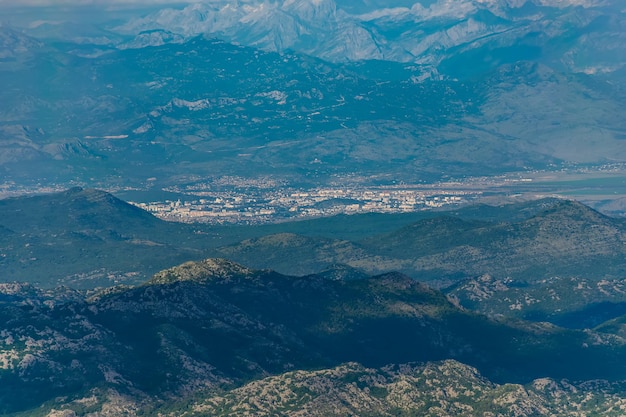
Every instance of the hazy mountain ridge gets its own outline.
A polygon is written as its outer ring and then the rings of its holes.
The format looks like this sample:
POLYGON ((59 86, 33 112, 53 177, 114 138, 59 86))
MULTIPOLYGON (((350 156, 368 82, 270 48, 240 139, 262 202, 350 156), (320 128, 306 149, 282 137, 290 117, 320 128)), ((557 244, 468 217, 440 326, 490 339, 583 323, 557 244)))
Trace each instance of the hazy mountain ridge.
POLYGON ((312 273, 338 262, 371 274, 397 270, 440 287, 446 287, 445 292, 465 307, 490 315, 547 321, 568 327, 589 328, 626 312, 623 280, 626 227, 623 220, 607 217, 579 203, 564 201, 553 203, 524 220, 492 222, 463 219, 462 215, 458 217, 443 216, 422 220, 389 233, 351 242, 343 240, 285 234, 270 235, 219 248, 214 253, 259 268, 273 267, 284 273, 312 273))
MULTIPOLYGON (((440 117, 438 109, 430 110, 431 99, 441 101, 439 86, 432 91, 415 85, 399 84, 392 86, 393 100, 386 91, 389 87, 361 78, 352 72, 330 66, 323 62, 296 56, 284 57, 226 44, 222 42, 197 38, 182 44, 122 51, 92 59, 69 56, 62 50, 32 59, 51 61, 52 73, 40 74, 41 68, 37 65, 22 72, 7 72, 7 83, 19 85, 26 79, 40 78, 46 81, 42 89, 32 92, 32 85, 26 86, 18 97, 5 91, 6 103, 15 102, 15 106, 0 116, 7 125, 6 139, 21 147, 8 149, 4 156, 9 175, 21 175, 23 168, 15 163, 19 151, 32 153, 31 159, 48 160, 42 169, 55 167, 59 174, 73 175, 85 171, 118 172, 130 180, 144 183, 149 176, 169 176, 184 166, 188 174, 218 172, 228 165, 249 170, 252 163, 258 172, 268 169, 266 160, 282 159, 273 148, 296 147, 295 161, 283 167, 288 171, 277 173, 291 175, 311 162, 311 147, 318 148, 316 153, 328 163, 347 157, 319 148, 317 132, 343 130, 342 123, 364 122, 362 115, 370 115, 365 119, 376 120, 392 112, 400 119, 403 113, 422 113, 421 118, 440 117), (401 110, 396 99, 403 96, 420 99, 409 109, 401 110), (60 152, 58 146, 75 143, 80 140, 81 154, 60 152), (73 123, 60 125, 55 121, 63 116, 73 123), (124 65, 128 71, 121 75, 115 68, 124 65), (164 158, 172 164, 164 168, 162 162, 164 158), (122 154, 127 159, 123 165, 119 159, 122 154), (308 137, 301 146, 297 141, 308 137), (387 102, 381 110, 381 99, 387 102)), ((362 157, 377 158, 365 148, 362 157)))
POLYGON ((217 2, 191 5, 181 10, 166 9, 120 26, 116 30, 129 34, 155 29, 165 29, 188 36, 207 33, 228 40, 268 50, 293 50, 333 61, 376 59, 424 64, 436 69, 442 61, 464 54, 474 54, 486 45, 486 58, 500 63, 510 60, 517 53, 516 61, 531 56, 576 71, 612 71, 624 65, 624 53, 614 54, 622 37, 620 29, 623 16, 618 7, 606 2, 550 2, 528 1, 519 2, 493 1, 487 2, 465 1, 452 4, 442 1, 423 5, 418 2, 409 7, 391 7, 375 9, 363 14, 351 14, 331 0, 324 1, 290 0, 282 2, 265 3, 250 1, 235 5, 217 2), (592 52, 596 54, 607 51, 603 57, 607 63, 585 61, 592 52), (611 43, 598 39, 600 32, 610 32, 611 43))
POLYGON ((405 276, 390 274, 353 281, 329 280, 318 276, 290 277, 270 271, 252 271, 223 260, 208 260, 193 272, 194 279, 188 279, 189 263, 165 272, 166 282, 159 278, 138 287, 109 289, 85 299, 66 299, 58 303, 38 302, 38 295, 26 289, 27 302, 0 301, 0 315, 6 318, 1 341, 0 395, 5 413, 31 409, 46 401, 52 406, 61 404, 55 398, 62 396, 70 403, 96 388, 101 390, 111 388, 119 393, 148 401, 186 396, 208 388, 214 392, 236 386, 247 380, 296 369, 331 367, 347 361, 356 361, 368 366, 380 367, 386 364, 455 358, 472 364, 499 381, 528 381, 541 376, 576 379, 602 378, 612 380, 623 378, 623 342, 618 337, 565 330, 542 324, 496 322, 456 308, 443 294, 405 276), (37 389, 37 396, 28 394, 37 389))
MULTIPOLYGON (((3 26, 0 30, 7 38, 22 37, 8 48, 17 51, 27 38, 44 46, 30 48, 17 59, 0 63, 4 85, 0 98, 7 105, 0 113, 0 159, 6 178, 20 183, 43 180, 66 184, 70 180, 93 186, 163 187, 218 175, 251 176, 268 173, 291 183, 320 183, 356 173, 364 177, 411 182, 434 181, 442 176, 497 175, 506 172, 558 166, 566 161, 595 164, 626 159, 622 138, 626 129, 621 112, 624 100, 622 71, 621 12, 613 13, 612 5, 553 4, 464 2, 464 8, 448 10, 445 3, 385 12, 372 20, 361 20, 329 2, 317 4, 303 1, 276 3, 241 3, 220 8, 221 3, 200 4, 158 12, 181 26, 196 19, 205 24, 230 24, 260 31, 258 37, 241 47, 201 36, 191 37, 166 28, 136 28, 137 32, 107 46, 50 38, 29 38, 26 34, 46 33, 43 24, 23 33, 3 26), (290 49, 275 53, 254 49, 287 28, 311 44, 328 22, 337 20, 337 30, 345 30, 339 45, 359 44, 363 31, 389 38, 408 35, 407 44, 396 47, 406 52, 424 39, 429 39, 420 59, 437 61, 437 70, 427 65, 376 60, 361 51, 357 61, 336 65, 290 49), (232 14, 232 21, 211 18, 216 13, 232 14), (24 159, 37 163, 34 169, 24 169, 24 159), (602 56, 604 48, 610 48, 611 64, 602 56), (274 19, 296 19, 293 26, 274 19)), ((346 57, 348 52, 323 43, 314 47, 346 57)), ((395 48, 396 42, 376 40, 376 48, 395 48)))
POLYGON ((43 196, 0 200, 0 266, 4 282, 25 281, 47 287, 62 285, 85 289, 118 284, 136 284, 147 280, 153 273, 177 263, 213 256, 227 258, 258 269, 270 268, 291 275, 315 274, 325 270, 329 276, 354 276, 401 271, 417 279, 442 287, 458 284, 448 290, 465 306, 485 313, 552 321, 568 326, 589 327, 620 314, 620 306, 626 302, 621 292, 624 267, 624 220, 607 217, 578 203, 555 200, 546 200, 502 207, 472 206, 450 212, 417 213, 408 215, 375 215, 347 216, 256 227, 215 227, 164 222, 102 191, 73 189, 66 192, 43 196), (577 318, 593 303, 609 303, 588 311, 593 320, 588 322, 577 318), (492 278, 484 282, 475 279, 486 274, 492 278), (608 307, 604 314, 597 310, 602 306, 608 307), (338 264, 344 272, 334 270, 338 264))
POLYGON ((234 245, 219 248, 215 251, 221 256, 241 261, 248 260, 258 267, 271 267, 277 270, 297 274, 311 274, 336 263, 350 265, 356 268, 362 268, 361 261, 372 258, 371 254, 352 242, 332 239, 306 237, 290 233, 282 233, 245 240, 234 245))
POLYGON ((4 26, 0 26, 1 30, 0 31, 0 60, 5 61, 15 60, 21 55, 28 53, 30 51, 36 51, 44 46, 43 42, 37 40, 24 34, 10 28, 5 28, 4 26))
POLYGON ((546 321, 577 328, 592 327, 626 312, 623 281, 624 261, 624 220, 607 217, 576 202, 547 200, 500 207, 477 206, 441 213, 423 213, 421 221, 418 213, 410 216, 370 215, 332 218, 257 227, 214 227, 166 223, 101 191, 73 189, 66 192, 44 196, 0 200, 0 265, 4 282, 24 281, 50 287, 61 285, 86 289, 119 283, 134 284, 145 281, 153 273, 177 263, 212 256, 225 257, 259 269, 271 268, 290 275, 323 274, 329 277, 362 278, 364 274, 376 274, 400 270, 416 279, 427 280, 440 287, 448 287, 445 292, 465 307, 490 315, 546 321), (378 234, 377 227, 388 232, 378 234))
POLYGON ((165 222, 138 208, 116 198, 111 194, 93 189, 74 188, 64 192, 28 197, 9 198, 0 201, 0 223, 6 233, 0 233, 0 266, 3 272, 3 281, 24 281, 46 287, 66 285, 76 288, 91 288, 146 280, 153 273, 172 264, 202 256, 199 241, 213 240, 206 234, 202 240, 188 226, 165 222))
POLYGON ((298 238, 288 235, 265 236, 218 249, 218 253, 238 261, 257 267, 267 267, 275 260, 277 269, 289 273, 289 259, 301 259, 301 267, 308 265, 312 267, 337 262, 361 268, 371 273, 388 269, 400 270, 418 279, 455 279, 477 276, 487 273, 502 278, 507 277, 532 282, 556 275, 584 276, 597 281, 606 278, 617 279, 623 270, 624 242, 626 238, 624 221, 604 216, 578 202, 562 201, 528 219, 511 223, 492 223, 468 221, 453 217, 440 217, 423 220, 387 234, 352 243, 309 238, 298 238), (291 246, 278 243, 290 238, 298 249, 292 253, 291 246))

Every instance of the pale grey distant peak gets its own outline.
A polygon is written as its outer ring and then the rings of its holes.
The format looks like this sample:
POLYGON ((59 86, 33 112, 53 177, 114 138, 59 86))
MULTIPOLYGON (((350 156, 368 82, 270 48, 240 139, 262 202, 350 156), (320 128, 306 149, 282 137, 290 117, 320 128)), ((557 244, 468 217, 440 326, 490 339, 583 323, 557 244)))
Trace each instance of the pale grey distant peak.
MULTIPOLYGON (((127 22, 113 29, 129 36, 152 30, 163 30, 186 37, 205 35, 270 51, 292 50, 335 62, 376 59, 436 66, 453 54, 487 46, 487 50, 528 45, 541 49, 548 45, 554 45, 559 54, 582 50, 586 54, 602 50, 602 45, 589 46, 589 39, 604 38, 613 46, 612 38, 619 37, 619 23, 612 28, 591 24, 602 16, 619 22, 624 21, 624 12, 616 12, 613 2, 606 0, 490 0, 380 1, 356 2, 351 5, 343 1, 325 0, 249 0, 233 2, 216 0, 207 2, 190 4, 182 8, 167 8, 127 22)), ((571 58, 553 57, 553 61, 562 63, 573 62, 571 58)), ((619 64, 603 63, 602 68, 621 68, 621 60, 619 64)), ((579 63, 566 66, 572 69, 583 66, 579 63)))

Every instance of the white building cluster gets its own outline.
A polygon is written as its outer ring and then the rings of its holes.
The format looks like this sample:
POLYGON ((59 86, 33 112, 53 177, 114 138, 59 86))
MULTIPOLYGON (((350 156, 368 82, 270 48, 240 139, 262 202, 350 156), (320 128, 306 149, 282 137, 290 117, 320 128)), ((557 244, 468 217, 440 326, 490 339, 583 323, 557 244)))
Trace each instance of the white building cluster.
POLYGON ((268 189, 249 189, 244 193, 232 191, 213 191, 205 190, 191 194, 189 200, 166 201, 134 204, 166 220, 187 222, 224 223, 264 223, 292 219, 372 212, 385 213, 411 212, 431 208, 462 204, 479 193, 455 190, 417 189, 389 187, 383 187, 375 189, 345 188, 326 188, 302 190, 268 189))

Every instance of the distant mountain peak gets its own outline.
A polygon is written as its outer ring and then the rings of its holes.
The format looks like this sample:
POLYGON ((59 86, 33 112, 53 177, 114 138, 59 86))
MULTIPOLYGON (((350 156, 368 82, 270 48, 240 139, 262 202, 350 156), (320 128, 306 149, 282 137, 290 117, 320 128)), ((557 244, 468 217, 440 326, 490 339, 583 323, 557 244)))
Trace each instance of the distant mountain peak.
POLYGON ((587 220, 602 221, 609 218, 592 208, 574 200, 562 199, 564 200, 557 201, 553 206, 538 214, 534 219, 566 219, 579 221, 582 220, 587 220))
POLYGON ((331 265, 327 268, 315 275, 331 280, 346 281, 364 279, 369 278, 369 275, 365 273, 358 269, 346 264, 340 263, 336 263, 331 265))
POLYGON ((0 199, 0 236, 3 248, 0 258, 3 280, 29 280, 47 287, 61 284, 91 287, 125 282, 129 280, 138 283, 143 282, 156 272, 164 268, 198 256, 190 256, 190 250, 169 243, 178 242, 177 227, 158 218, 138 207, 121 200, 108 192, 96 189, 74 187, 62 192, 0 199), (25 258, 29 260, 27 273, 11 265, 23 264, 25 258), (142 258, 150 253, 160 254, 147 263, 142 258), (11 250, 6 249, 8 240, 13 241, 11 250))
POLYGON ((146 284, 150 285, 159 284, 168 284, 176 282, 184 281, 205 282, 216 279, 228 280, 233 278, 250 276, 254 274, 255 270, 250 269, 234 262, 221 258, 210 258, 197 262, 187 262, 172 268, 167 269, 156 274, 146 284))
POLYGON ((442 301, 444 301, 443 295, 438 291, 425 284, 406 275, 398 272, 390 272, 387 273, 371 277, 370 282, 374 285, 385 289, 385 291, 390 291, 394 292, 399 291, 405 291, 409 290, 415 293, 427 294, 438 298, 442 301))
POLYGON ((0 213, 9 223, 4 224, 10 228, 16 223, 26 223, 33 224, 38 222, 45 221, 46 216, 41 213, 41 209, 45 207, 47 217, 65 214, 66 225, 70 230, 79 225, 74 224, 76 220, 92 223, 109 219, 119 218, 119 220, 131 221, 140 218, 160 221, 150 214, 116 197, 110 193, 102 190, 77 186, 60 192, 23 197, 8 198, 0 201, 0 213), (17 212, 23 221, 12 218, 17 212))
MULTIPOLYGON (((616 38, 618 46, 621 39, 619 24, 599 30, 588 23, 597 15, 613 15, 617 21, 622 17, 613 11, 609 1, 583 0, 477 0, 403 2, 363 2, 362 6, 331 0, 281 0, 272 2, 259 0, 232 2, 216 1, 195 3, 182 9, 168 8, 128 22, 114 29, 120 33, 135 34, 148 29, 165 29, 185 37, 206 34, 267 50, 282 51, 293 50, 335 62, 377 59, 433 65, 437 68, 440 63, 458 52, 478 51, 480 55, 498 55, 502 48, 519 48, 519 44, 532 44, 538 48, 549 48, 559 43, 564 31, 572 46, 569 51, 559 46, 559 53, 566 52, 565 59, 571 61, 573 51, 583 52, 581 58, 614 48, 587 37, 579 37, 578 30, 589 30, 600 39, 605 39, 604 32, 616 38), (582 17, 575 22, 571 21, 570 12, 575 8, 582 17)), ((613 53, 606 68, 619 67, 623 65, 620 53, 613 53)), ((581 68, 576 62, 571 62, 571 68, 581 68)), ((551 63, 562 65, 564 61, 557 59, 551 63)))
POLYGON ((281 8, 283 10, 289 11, 296 15, 301 19, 309 21, 318 21, 321 19, 336 19, 337 6, 333 0, 286 0, 283 4, 281 8))
POLYGON ((50 207, 55 207, 59 210, 66 210, 69 216, 68 219, 77 221, 89 225, 89 227, 104 228, 118 228, 122 222, 159 222, 161 221, 149 213, 116 197, 110 193, 102 190, 91 188, 73 187, 64 192, 37 197, 43 199, 42 203, 46 204, 50 207))
POLYGON ((32 50, 41 48, 45 45, 40 41, 28 36, 21 32, 0 23, 0 59, 14 58, 19 55, 26 53, 32 50))

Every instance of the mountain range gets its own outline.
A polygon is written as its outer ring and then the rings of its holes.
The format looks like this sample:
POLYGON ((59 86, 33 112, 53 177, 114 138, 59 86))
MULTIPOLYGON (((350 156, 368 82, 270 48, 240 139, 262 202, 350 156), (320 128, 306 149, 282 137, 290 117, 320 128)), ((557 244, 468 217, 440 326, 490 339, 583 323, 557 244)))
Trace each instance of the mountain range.
POLYGON ((625 223, 623 219, 608 217, 579 203, 567 200, 549 199, 499 206, 470 206, 452 211, 435 211, 404 214, 370 214, 334 217, 259 226, 215 226, 166 222, 103 191, 75 188, 64 192, 32 197, 18 197, 0 201, 0 268, 3 282, 26 282, 47 288, 63 285, 75 289, 93 289, 118 284, 135 285, 145 281, 158 271, 188 260, 199 260, 209 257, 227 258, 256 269, 271 269, 289 275, 320 274, 345 280, 398 271, 442 290, 462 306, 489 315, 545 321, 572 328, 592 328, 607 320, 626 313, 626 299, 623 295, 625 223))
MULTIPOLYGON (((621 337, 590 331, 567 330, 544 323, 495 320, 456 307, 440 292, 401 274, 393 273, 356 280, 332 280, 314 275, 301 277, 285 276, 269 270, 258 271, 221 259, 207 259, 200 262, 188 262, 158 273, 143 285, 111 287, 88 295, 59 289, 59 296, 22 284, 3 284, 0 311, 3 324, 1 344, 0 399, 3 414, 70 408, 82 415, 110 406, 114 398, 133 399, 127 406, 157 413, 160 406, 179 407, 176 401, 197 402, 196 412, 223 412, 234 405, 227 399, 255 386, 264 391, 277 383, 276 378, 243 385, 253 379, 300 370, 305 371, 324 368, 329 371, 281 376, 287 394, 293 389, 297 399, 284 407, 302 407, 313 399, 303 382, 324 375, 350 379, 375 397, 387 411, 393 409, 394 385, 404 378, 414 378, 404 395, 413 395, 421 378, 458 389, 469 383, 464 399, 479 407, 482 401, 505 394, 465 365, 449 362, 430 365, 399 365, 407 363, 453 359, 475 366, 481 373, 497 382, 531 383, 538 378, 578 380, 606 379, 605 392, 596 387, 593 395, 611 395, 603 400, 618 398, 617 386, 610 386, 624 376, 624 343, 621 337), (355 362, 381 371, 369 370, 345 362, 355 362), (437 374, 446 375, 448 379, 437 382, 437 374), (389 364, 399 364, 398 368, 383 368, 389 364), (225 400, 211 398, 226 395, 225 400)), ((534 381, 534 390, 545 388, 528 402, 563 391, 564 383, 534 381)), ((416 402, 400 408, 427 407, 429 403, 416 402)), ((515 396, 501 407, 510 409, 519 397, 515 396)), ((426 391, 426 401, 436 401, 435 392, 426 391)), ((257 401, 272 401, 263 393, 257 401)), ((570 394, 582 401, 572 388, 570 394)), ((330 401, 333 391, 324 394, 330 401)))
POLYGON ((610 72, 622 67, 626 57, 620 47, 623 42, 623 13, 615 3, 594 1, 573 2, 553 1, 480 1, 468 0, 452 3, 444 1, 414 2, 398 1, 377 5, 367 2, 344 3, 332 1, 287 0, 274 2, 246 1, 233 4, 221 1, 194 4, 181 9, 165 9, 116 27, 114 31, 130 35, 141 33, 173 33, 188 37, 200 34, 209 34, 229 41, 272 51, 295 51, 334 62, 370 60, 405 62, 423 65, 426 73, 438 74, 440 67, 459 75, 475 73, 494 66, 526 59, 538 60, 575 72, 610 72), (458 67, 460 61, 476 65, 458 67))
POLYGON ((83 185, 108 189, 134 188, 158 190, 174 186, 181 187, 230 175, 246 178, 269 176, 291 185, 421 183, 452 177, 489 176, 540 169, 555 172, 589 164, 595 167, 625 161, 623 142, 625 129, 621 110, 624 106, 622 11, 616 2, 463 1, 452 8, 449 2, 341 3, 326 1, 292 0, 280 2, 197 3, 183 8, 167 8, 132 19, 100 15, 92 28, 84 18, 79 26, 68 17, 51 20, 33 19, 15 27, 1 26, 0 95, 0 168, 8 184, 32 187, 41 184, 83 185))
POLYGON ((101 190, 75 188, 60 193, 0 200, 2 275, 7 282, 0 284, 0 409, 3 415, 205 415, 274 414, 375 415, 413 414, 436 410, 441 415, 476 415, 488 410, 525 416, 540 414, 569 415, 576 412, 616 414, 623 401, 624 359, 623 220, 605 216, 577 202, 548 199, 503 206, 482 206, 398 215, 366 214, 260 226, 215 226, 168 223, 101 190), (413 278, 391 270, 411 261, 413 278), (310 269, 314 273, 284 274, 268 268, 273 264, 281 271, 310 269), (242 264, 220 258, 205 258, 212 254, 250 261, 242 264), (427 284, 453 283, 440 291, 427 284), (186 257, 198 259, 168 268, 186 257))
POLYGON ((620 212, 626 160, 624 6, 616 0, 238 0, 209 0, 186 5, 145 4, 137 9, 120 4, 45 7, 0 3, 0 195, 35 194, 0 199, 0 414, 14 417, 39 416, 360 415, 523 416, 624 415, 626 370, 626 224, 624 218, 609 216, 564 196, 586 196, 620 212), (130 195, 183 200, 194 190, 210 197, 216 191, 242 197, 270 189, 284 195, 311 189, 399 189, 419 185, 430 191, 472 192, 491 203, 409 213, 345 215, 255 226, 168 223, 123 200, 130 195))
POLYGON ((221 255, 257 267, 272 266, 280 271, 304 273, 311 272, 325 264, 342 263, 373 272, 395 269, 419 279, 442 282, 479 276, 486 273, 533 283, 547 277, 559 275, 616 278, 623 274, 624 222, 620 219, 606 217, 577 202, 563 201, 523 221, 497 223, 463 219, 461 213, 458 217, 442 215, 432 218, 421 220, 389 233, 374 235, 358 241, 352 241, 301 236, 290 234, 275 234, 252 239, 217 249, 221 255))

